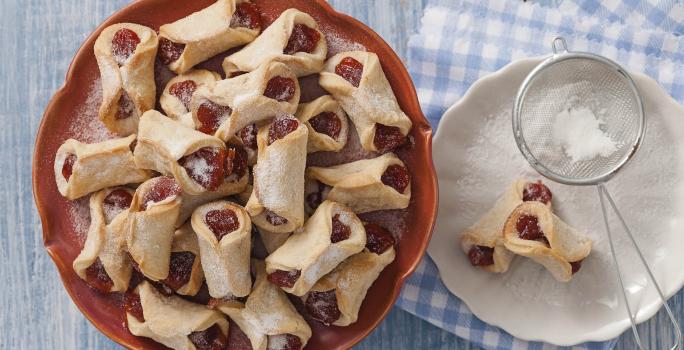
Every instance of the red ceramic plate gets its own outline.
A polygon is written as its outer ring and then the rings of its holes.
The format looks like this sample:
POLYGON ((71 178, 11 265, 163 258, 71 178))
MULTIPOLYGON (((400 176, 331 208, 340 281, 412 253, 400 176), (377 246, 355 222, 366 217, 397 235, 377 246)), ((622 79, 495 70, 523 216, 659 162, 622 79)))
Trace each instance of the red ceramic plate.
MULTIPOLYGON (((112 137, 102 127, 97 119, 97 109, 100 102, 99 73, 93 51, 94 42, 102 29, 114 23, 125 22, 138 23, 156 29, 162 24, 174 21, 211 4, 212 0, 183 1, 153 0, 140 0, 120 10, 99 26, 87 39, 76 54, 67 73, 64 86, 56 93, 47 107, 38 132, 33 161, 33 185, 35 201, 42 220, 44 245, 57 266, 66 289, 83 314, 101 331, 116 342, 129 348, 157 349, 163 347, 152 340, 131 335, 125 326, 120 294, 102 295, 90 288, 76 275, 71 266, 82 247, 88 224, 87 198, 70 203, 59 194, 55 183, 53 165, 56 150, 68 137, 90 142, 112 137)), ((413 84, 401 61, 389 46, 373 31, 355 19, 335 11, 323 0, 254 0, 262 10, 262 18, 268 25, 285 9, 294 7, 313 16, 328 39, 331 53, 363 47, 367 50, 378 54, 384 71, 402 108, 413 122, 412 145, 398 152, 412 173, 412 198, 408 210, 398 212, 404 222, 400 227, 396 261, 386 268, 369 291, 361 309, 358 322, 348 327, 326 327, 312 321, 313 336, 306 349, 348 349, 369 334, 391 309, 405 279, 414 270, 424 253, 432 231, 437 209, 437 185, 431 155, 431 128, 421 111, 413 84)), ((314 86, 303 90, 303 100, 309 100, 321 93, 314 86)), ((217 58, 203 66, 214 67, 221 61, 217 58)))

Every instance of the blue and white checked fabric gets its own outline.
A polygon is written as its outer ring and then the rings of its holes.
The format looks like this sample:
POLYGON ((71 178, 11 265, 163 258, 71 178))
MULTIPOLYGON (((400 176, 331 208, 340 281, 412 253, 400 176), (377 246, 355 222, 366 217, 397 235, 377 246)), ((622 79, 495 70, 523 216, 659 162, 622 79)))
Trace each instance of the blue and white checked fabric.
MULTIPOLYGON (((672 0, 624 0, 577 0, 551 1, 534 4, 508 0, 429 0, 419 32, 410 38, 408 64, 424 112, 435 129, 444 111, 458 100, 476 80, 520 58, 545 55, 549 53, 551 40, 558 35, 564 36, 571 50, 594 52, 612 58, 630 70, 644 73, 655 79, 678 101, 684 101, 684 35, 684 6, 672 0)), ((486 324, 474 316, 463 302, 449 292, 439 278, 437 268, 430 258, 426 256, 404 287, 397 303, 400 307, 440 327, 487 349, 556 349, 552 345, 518 340, 499 328, 486 324)), ((609 349, 616 343, 612 341, 588 343, 573 347, 577 349, 609 349)))

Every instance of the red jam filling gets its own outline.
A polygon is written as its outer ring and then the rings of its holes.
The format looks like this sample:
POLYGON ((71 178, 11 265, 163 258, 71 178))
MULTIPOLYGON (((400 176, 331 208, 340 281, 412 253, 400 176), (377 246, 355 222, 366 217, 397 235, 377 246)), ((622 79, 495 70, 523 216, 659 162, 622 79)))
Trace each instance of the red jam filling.
POLYGON ((192 97, 197 88, 197 84, 192 80, 187 80, 179 82, 172 84, 169 89, 169 93, 179 99, 187 110, 190 110, 190 105, 192 97))
POLYGON ((342 126, 341 120, 335 113, 331 112, 323 112, 310 119, 308 121, 311 126, 316 132, 324 134, 336 140, 339 136, 342 126))
POLYGON ((115 115, 115 119, 120 120, 129 118, 134 115, 135 111, 135 104, 126 92, 124 91, 119 99, 117 103, 118 107, 115 115))
POLYGON ((112 191, 104 198, 103 202, 103 206, 104 212, 110 215, 106 215, 112 218, 114 217, 124 210, 129 208, 132 201, 132 195, 127 191, 123 189, 119 188, 112 191))
POLYGON ((267 350, 300 350, 303 345, 300 338, 295 335, 291 334, 281 334, 277 335, 272 335, 268 336, 268 343, 267 350))
POLYGON ((205 221, 210 230, 213 232, 219 242, 224 236, 233 232, 239 228, 240 224, 239 220, 235 212, 230 209, 221 209, 219 210, 210 210, 205 216, 205 221))
POLYGON ((278 215, 270 210, 266 210, 265 213, 265 217, 267 222, 273 226, 278 226, 283 225, 288 223, 287 219, 283 217, 278 215))
POLYGON ((305 305, 308 314, 313 318, 327 325, 334 323, 342 315, 337 305, 336 290, 333 289, 328 291, 322 292, 313 291, 309 292, 305 305))
POLYGON ((574 274, 576 273, 581 269, 582 263, 583 260, 579 260, 581 261, 571 262, 570 263, 572 270, 572 274, 574 274))
POLYGON ((245 127, 239 131, 239 135, 242 142, 244 146, 252 150, 256 150, 258 146, 257 141, 257 136, 258 128, 254 123, 245 127))
POLYGON ((291 55, 300 52, 310 53, 314 51, 320 39, 320 33, 314 29, 302 24, 295 24, 287 44, 283 51, 284 54, 291 55))
POLYGON ((142 211, 146 210, 148 206, 152 203, 157 203, 169 198, 177 196, 181 194, 181 188, 176 182, 173 178, 163 176, 158 178, 150 190, 144 194, 140 206, 140 210, 142 211))
POLYGON ((175 43, 164 37, 159 37, 159 49, 158 54, 161 60, 164 65, 169 65, 174 62, 178 60, 182 54, 185 48, 185 44, 175 43))
POLYGON ((262 26, 259 10, 256 4, 249 2, 244 2, 236 5, 236 10, 231 19, 230 27, 235 28, 242 27, 254 30, 259 30, 262 26))
POLYGON ((276 76, 269 80, 263 94, 264 96, 269 98, 274 99, 280 102, 284 102, 290 100, 294 96, 296 89, 295 81, 292 79, 280 76, 276 76))
POLYGON ((351 57, 344 57, 340 62, 335 68, 335 73, 340 76, 346 80, 355 87, 359 86, 363 71, 363 64, 351 57))
POLYGON ((64 161, 62 168, 62 174, 65 180, 68 181, 73 172, 73 167, 77 159, 76 155, 72 154, 68 154, 64 161))
POLYGON ((377 123, 374 138, 374 144, 379 151, 384 152, 394 149, 402 145, 407 141, 407 137, 402 134, 401 130, 397 127, 392 126, 388 126, 381 124, 377 123))
POLYGON ((271 125, 269 129, 268 138, 268 145, 270 145, 277 140, 281 139, 293 132, 299 127, 299 123, 296 119, 292 118, 277 118, 271 125))
POLYGON ((544 234, 539 225, 537 217, 532 215, 521 215, 518 219, 516 223, 516 228, 518 232, 518 236, 522 239, 529 240, 540 240, 545 238, 544 234))
POLYGON ((550 203, 552 199, 552 194, 548 187, 541 183, 541 181, 534 183, 528 183, 525 187, 523 191, 523 201, 537 201, 546 204, 550 203))
POLYGON ((230 117, 232 110, 229 106, 223 106, 210 101, 205 101, 198 107, 197 114, 197 118, 200 123, 198 130, 206 134, 213 135, 223 122, 230 117))
POLYGON ((279 287, 284 287, 289 288, 293 287, 296 282, 301 274, 301 270, 287 271, 281 270, 277 270, 267 276, 267 279, 273 284, 279 287))
POLYGON ((195 254, 188 251, 181 252, 172 252, 170 260, 169 273, 168 277, 162 281, 166 286, 176 291, 187 284, 190 280, 192 269, 195 259, 195 254))
POLYGON ((483 246, 474 245, 468 252, 468 258, 472 266, 488 266, 494 264, 493 256, 494 252, 494 248, 483 246))
POLYGON ((198 331, 194 332, 188 335, 188 339, 192 342, 197 350, 222 350, 227 349, 228 343, 228 339, 226 335, 224 335, 220 328, 216 323, 210 327, 202 331, 198 331))
POLYGON ((396 243, 395 239, 389 231, 383 227, 377 224, 373 223, 369 223, 364 226, 366 232, 367 240, 366 247, 369 251, 379 255, 386 251, 396 243))
POLYGON ((128 58, 134 53, 137 46, 141 41, 137 34, 133 31, 126 28, 122 28, 117 31, 114 35, 112 41, 112 53, 115 59, 120 66, 124 65, 128 58))
POLYGON ((402 166, 394 164, 387 167, 381 178, 382 183, 393 188, 400 193, 404 193, 404 191, 408 186, 410 182, 410 175, 406 168, 402 166))
POLYGON ((226 156, 224 176, 227 178, 235 174, 238 179, 242 178, 247 172, 248 157, 246 152, 243 148, 232 145, 227 145, 226 156))
POLYGON ((253 350, 250 339, 248 337, 241 329, 236 323, 229 319, 229 322, 228 349, 233 350, 253 350))
POLYGON ((140 298, 138 294, 128 292, 124 294, 124 308, 125 312, 130 314, 136 318, 140 323, 145 321, 141 304, 140 298))
POLYGON ((344 224, 340 220, 340 214, 335 214, 332 219, 332 223, 331 242, 336 243, 345 240, 349 238, 351 234, 351 230, 349 226, 344 224))
POLYGON ((87 284, 99 291, 103 293, 108 293, 113 286, 113 282, 108 275, 103 266, 101 261, 98 257, 93 264, 88 267, 85 271, 87 284))
POLYGON ((179 165, 185 168, 189 176, 197 183, 209 191, 214 191, 223 183, 224 175, 225 157, 226 151, 222 149, 206 147, 198 150, 178 160, 179 165))

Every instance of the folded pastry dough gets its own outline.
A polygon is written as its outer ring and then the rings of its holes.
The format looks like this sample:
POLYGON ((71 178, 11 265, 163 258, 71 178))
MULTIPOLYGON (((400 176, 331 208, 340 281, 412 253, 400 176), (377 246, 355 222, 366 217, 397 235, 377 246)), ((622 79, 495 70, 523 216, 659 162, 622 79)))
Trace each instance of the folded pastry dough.
POLYGON ((320 74, 319 83, 324 89, 331 93, 350 117, 355 126, 363 148, 371 151, 386 150, 382 146, 380 150, 374 141, 376 136, 377 124, 397 128, 401 135, 406 136, 413 125, 409 118, 401 109, 386 77, 376 54, 371 52, 359 51, 341 52, 328 59, 323 70, 320 74), (362 72, 358 86, 355 86, 344 78, 336 73, 337 67, 344 58, 350 57, 362 64, 362 72))
POLYGON ((283 245, 287 239, 291 236, 291 233, 275 233, 262 229, 258 229, 259 235, 264 245, 264 247, 269 254, 273 252, 283 245))
POLYGON ((592 247, 592 241, 589 236, 575 229, 553 214, 548 206, 536 201, 530 201, 518 205, 506 221, 503 232, 503 238, 506 248, 516 254, 528 257, 542 265, 560 282, 568 282, 581 265, 582 260, 588 256, 592 247))
POLYGON ((220 139, 210 136, 189 128, 180 123, 169 118, 154 110, 145 113, 140 120, 138 142, 134 152, 135 163, 139 168, 155 170, 165 175, 173 176, 186 193, 197 195, 212 189, 204 186, 209 186, 215 174, 220 175, 221 183, 223 179, 223 164, 225 157, 225 145, 220 139), (210 150, 206 158, 196 156, 200 150, 210 150))
POLYGON ((90 276, 95 275, 106 281, 105 285, 111 283, 110 292, 121 292, 127 290, 132 271, 132 267, 126 247, 126 226, 128 210, 134 191, 127 188, 107 188, 92 195, 89 200, 91 222, 83 249, 73 262, 73 268, 80 277, 88 282, 90 276), (97 263, 101 265, 107 277, 101 275, 97 263))
POLYGON ((303 225, 304 221, 304 171, 306 163, 306 148, 308 133, 307 128, 292 117, 279 117, 272 124, 260 128, 257 138, 258 146, 258 161, 253 170, 254 184, 252 193, 246 205, 246 209, 257 227, 276 233, 284 233, 291 232, 303 225), (296 125, 296 129, 269 144, 272 139, 271 134, 287 125, 296 125))
MULTIPOLYGON (((320 279, 302 299, 307 306, 317 307, 322 309, 328 307, 336 308, 340 317, 330 324, 337 326, 347 326, 357 321, 359 311, 368 290, 384 269, 388 265, 395 259, 395 249, 391 247, 382 254, 377 254, 366 250, 350 257, 329 274, 320 279), (336 305, 328 305, 327 301, 333 302, 333 294, 336 305), (315 302, 316 298, 322 298, 323 302, 315 302), (309 302, 308 298, 315 298, 309 302)), ((326 313, 327 310, 317 310, 318 313, 326 313)))
POLYGON ((241 50, 225 58, 223 62, 223 68, 227 77, 236 72, 249 72, 254 70, 261 64, 272 60, 285 63, 293 70, 298 77, 320 72, 327 54, 327 45, 325 37, 318 29, 316 21, 309 15, 291 7, 285 11, 258 37, 251 43, 241 50), (312 35, 318 39, 311 51, 299 51, 292 54, 285 53, 293 32, 299 32, 294 35, 300 35, 299 40, 311 40, 307 35, 301 32, 303 26, 309 27, 305 31, 313 31, 312 35), (298 24, 299 28, 295 29, 298 24))
POLYGON ((88 144, 72 139, 66 140, 57 151, 54 164, 55 178, 59 192, 66 198, 71 200, 79 198, 89 193, 109 187, 133 183, 140 183, 149 178, 149 172, 136 167, 131 146, 135 140, 135 134, 124 138, 114 139, 98 143, 88 144))
MULTIPOLYGON (((497 200, 493 207, 473 225, 464 230, 461 234, 461 246, 464 252, 468 254, 472 264, 476 256, 472 257, 470 255, 478 255, 483 254, 492 255, 491 264, 486 265, 482 262, 477 264, 486 270, 496 273, 502 273, 507 271, 514 256, 504 245, 503 240, 503 229, 507 219, 513 210, 524 201, 524 197, 525 189, 531 184, 542 186, 540 183, 536 184, 523 179, 519 179, 514 181, 502 195, 497 200)), ((550 197, 549 201, 544 205, 551 206, 550 197)), ((489 255, 484 261, 489 261, 489 255)))
POLYGON ((305 295, 319 279, 332 270, 348 257, 363 250, 366 243, 366 234, 362 223, 356 215, 348 208, 338 203, 330 201, 326 201, 321 204, 302 229, 297 231, 281 246, 266 258, 266 269, 269 274, 269 280, 278 285, 287 292, 299 296, 305 295), (287 284, 278 280, 282 278, 288 278, 287 284))
POLYGON ((200 251, 198 243, 198 239, 189 222, 176 230, 173 237, 171 252, 169 276, 162 282, 178 294, 192 296, 197 294, 204 280, 204 275, 201 264, 200 257, 200 251))
POLYGON ((251 288, 250 261, 251 243, 251 220, 246 211, 239 205, 226 201, 216 201, 199 206, 194 212, 191 219, 192 227, 198 237, 202 263, 203 268, 210 295, 215 298, 236 297, 243 297, 249 295, 251 288))
POLYGON ((403 162, 393 153, 387 153, 376 158, 356 161, 326 168, 320 167, 309 167, 306 171, 307 177, 318 181, 333 188, 327 194, 323 193, 323 198, 335 201, 350 207, 356 214, 378 210, 393 209, 402 209, 408 207, 411 194, 410 178, 403 162), (395 171, 403 173, 401 177, 402 183, 395 183, 397 177, 393 175, 395 171), (395 188, 403 189, 401 193, 395 188))
MULTIPOLYGON (((160 41, 162 46, 161 50, 165 50, 164 45, 173 46, 181 52, 176 59, 169 62, 169 68, 178 74, 185 73, 195 65, 229 49, 251 42, 260 34, 260 24, 254 28, 239 25, 238 21, 232 21, 233 17, 236 12, 236 5, 247 2, 242 0, 218 0, 213 4, 201 10, 191 14, 172 23, 160 26, 159 31, 160 41), (164 39, 170 41, 170 43, 164 43, 164 39)), ((165 57, 174 56, 165 53, 165 57)))
POLYGON ((99 118, 109 130, 125 136, 136 133, 139 117, 146 111, 155 107, 156 87, 154 79, 154 67, 158 44, 158 40, 156 32, 150 28, 141 25, 130 23, 118 23, 105 28, 98 37, 94 46, 94 51, 100 72, 102 88, 102 103, 99 110, 99 118))
POLYGON ((215 325, 219 327, 225 345, 227 341, 229 323, 222 314, 203 305, 192 303, 174 295, 170 296, 165 296, 158 292, 149 282, 145 281, 136 287, 135 292, 139 297, 144 321, 140 320, 135 316, 127 311, 126 316, 127 325, 132 334, 150 338, 170 348, 177 350, 194 350, 197 348, 190 339, 199 332, 208 330, 215 325))
POLYGON ((249 174, 247 174, 236 180, 232 180, 228 179, 214 191, 207 191, 197 195, 192 195, 186 192, 182 192, 182 197, 180 213, 176 225, 179 226, 186 222, 190 217, 196 208, 204 204, 218 199, 227 197, 232 195, 239 194, 245 190, 248 185, 249 174))
POLYGON ((262 261, 255 261, 256 278, 253 290, 244 304, 236 301, 221 302, 217 308, 232 319, 249 338, 253 350, 280 349, 300 349, 304 347, 312 335, 312 331, 306 321, 296 310, 284 292, 277 287, 268 282, 262 261), (284 343, 290 343, 290 347, 283 347, 284 343))
POLYGON ((199 69, 189 71, 183 74, 173 77, 167 84, 161 95, 159 100, 161 107, 166 115, 170 118, 176 120, 180 120, 182 116, 190 112, 190 102, 194 93, 199 86, 213 83, 221 79, 219 74, 208 70, 199 69))
POLYGON ((300 87, 296 76, 287 66, 282 63, 272 61, 262 65, 252 72, 199 87, 194 95, 191 105, 194 124, 202 131, 213 135, 225 141, 229 140, 244 127, 269 120, 280 114, 292 114, 296 112, 300 97, 300 87))
POLYGON ((324 95, 309 103, 299 105, 296 116, 300 121, 306 125, 309 130, 309 136, 307 146, 307 152, 328 151, 338 152, 346 145, 348 134, 348 123, 346 115, 338 103, 329 95, 324 95))
POLYGON ((140 185, 136 190, 129 210, 128 221, 127 244, 130 255, 137 264, 140 270, 145 276, 154 281, 165 280, 168 276, 172 244, 174 238, 175 226, 181 207, 181 188, 172 178, 161 176, 149 180, 140 185))

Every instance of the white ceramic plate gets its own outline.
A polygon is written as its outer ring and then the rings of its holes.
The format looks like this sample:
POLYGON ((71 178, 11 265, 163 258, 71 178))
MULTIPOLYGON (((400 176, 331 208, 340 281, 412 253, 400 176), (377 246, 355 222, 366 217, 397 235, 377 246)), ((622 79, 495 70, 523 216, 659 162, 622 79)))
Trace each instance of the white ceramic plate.
MULTIPOLYGON (((526 164, 513 139, 510 114, 515 94, 523 79, 542 58, 534 58, 517 61, 475 83, 464 97, 444 114, 434 139, 433 154, 439 180, 439 214, 428 252, 439 268, 441 277, 448 289, 466 303, 475 315, 484 321, 502 328, 516 337, 562 345, 571 345, 587 341, 601 341, 615 337, 630 327, 618 286, 603 223, 596 189, 592 187, 572 187, 544 181, 553 191, 555 212, 567 222, 591 235, 594 240, 594 249, 572 281, 565 284, 557 282, 539 264, 518 256, 506 274, 492 274, 470 265, 459 244, 459 233, 473 223, 491 207, 497 198, 515 178, 543 179, 526 164)), ((632 74, 644 100, 647 124, 646 136, 635 158, 606 185, 630 226, 665 294, 671 297, 684 283, 684 146, 684 109, 651 79, 641 74, 632 74)), ((616 246, 633 310, 638 308, 637 321, 643 322, 655 314, 661 305, 654 289, 647 281, 645 273, 640 267, 627 239, 612 219, 616 237, 616 246)))

